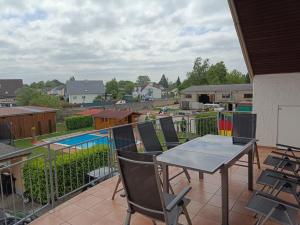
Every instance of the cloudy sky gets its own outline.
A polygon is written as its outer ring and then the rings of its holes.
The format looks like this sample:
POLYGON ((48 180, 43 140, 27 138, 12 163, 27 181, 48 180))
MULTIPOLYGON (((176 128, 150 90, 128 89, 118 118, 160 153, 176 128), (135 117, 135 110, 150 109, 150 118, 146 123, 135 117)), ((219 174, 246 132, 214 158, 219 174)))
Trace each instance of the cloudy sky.
POLYGON ((93 0, 0 0, 0 78, 22 78, 26 83, 40 80, 57 79, 64 81, 74 74, 77 79, 102 79, 106 81, 112 78, 135 80, 138 75, 150 75, 152 80, 157 81, 164 72, 171 80, 176 80, 177 76, 185 78, 186 72, 191 71, 194 59, 199 56, 206 58, 210 58, 212 62, 224 61, 229 69, 238 69, 246 73, 245 66, 227 2, 227 0, 93 0))

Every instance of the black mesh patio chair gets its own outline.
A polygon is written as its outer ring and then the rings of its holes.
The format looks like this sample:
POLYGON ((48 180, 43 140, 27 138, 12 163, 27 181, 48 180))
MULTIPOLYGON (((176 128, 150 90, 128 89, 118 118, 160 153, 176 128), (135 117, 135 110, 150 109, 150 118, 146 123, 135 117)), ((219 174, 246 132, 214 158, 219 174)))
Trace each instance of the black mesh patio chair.
POLYGON ((130 225, 131 217, 132 214, 137 213, 141 214, 151 219, 154 225, 156 224, 156 221, 162 222, 167 225, 177 225, 179 217, 183 212, 189 225, 192 224, 188 213, 186 207, 191 200, 184 198, 191 189, 191 187, 184 188, 177 196, 163 192, 158 170, 158 166, 153 156, 148 154, 143 154, 124 151, 117 151, 117 157, 119 169, 127 199, 128 207, 127 214, 124 225, 130 225))
POLYGON ((292 172, 297 176, 300 170, 300 159, 295 153, 300 152, 300 148, 281 144, 277 144, 277 148, 278 147, 276 151, 272 151, 270 155, 267 156, 264 162, 264 164, 271 166, 273 166, 273 169, 282 171, 286 170, 292 172))
MULTIPOLYGON (((134 135, 133 130, 131 125, 124 125, 126 126, 121 126, 112 128, 113 137, 114 141, 114 145, 115 149, 118 149, 124 151, 137 152, 137 148, 134 135)), ((123 188, 119 189, 119 186, 121 182, 121 178, 119 175, 119 177, 112 196, 112 200, 114 200, 116 193, 117 193, 124 189, 123 188)))
POLYGON ((299 205, 288 202, 278 198, 272 195, 262 192, 256 192, 249 201, 246 208, 254 212, 259 215, 256 225, 261 225, 265 224, 269 220, 273 220, 279 224, 288 225, 297 225, 299 221, 298 215, 297 215, 300 209, 299 205))
MULTIPOLYGON (((156 155, 161 154, 163 151, 163 149, 155 130, 155 129, 152 122, 150 121, 149 121, 142 123, 138 124, 138 128, 141 139, 142 140, 145 151, 146 152, 153 153, 156 155)), ((173 176, 169 179, 170 181, 177 177, 183 173, 188 174, 186 170, 184 168, 183 171, 173 176)), ((186 175, 187 178, 190 183, 190 177, 186 175)))
MULTIPOLYGON (((233 128, 232 132, 233 142, 237 144, 245 144, 249 142, 249 139, 255 139, 256 137, 256 114, 250 113, 233 113, 233 128)), ((257 144, 258 143, 254 142, 254 152, 253 156, 257 158, 257 163, 259 170, 260 168, 260 161, 258 151, 257 144)))
POLYGON ((257 180, 257 183, 263 185, 263 188, 260 190, 264 192, 266 188, 268 188, 267 193, 277 196, 282 192, 288 193, 294 196, 295 200, 300 204, 300 189, 299 191, 300 183, 300 176, 292 175, 294 174, 284 173, 279 171, 275 171, 270 169, 266 169, 261 173, 257 180))
POLYGON ((2 143, 10 145, 14 145, 14 136, 12 131, 12 127, 10 123, 9 122, 5 122, 0 124, 0 143, 2 143))
MULTIPOLYGON (((165 117, 159 119, 161 128, 163 133, 164 138, 166 143, 167 148, 170 149, 177 146, 181 144, 176 132, 172 117, 165 117)), ((184 172, 189 182, 190 182, 191 179, 187 169, 184 169, 184 172)))

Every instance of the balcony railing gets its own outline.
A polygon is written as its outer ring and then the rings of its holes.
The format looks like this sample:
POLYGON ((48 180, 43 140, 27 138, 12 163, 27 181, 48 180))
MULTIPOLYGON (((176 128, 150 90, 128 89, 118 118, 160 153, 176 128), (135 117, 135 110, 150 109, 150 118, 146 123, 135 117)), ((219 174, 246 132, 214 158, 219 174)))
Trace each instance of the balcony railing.
MULTIPOLYGON (((1 199, 0 224, 25 224, 50 209, 90 187, 115 175, 117 171, 114 158, 114 152, 112 132, 112 128, 108 128, 85 133, 90 135, 88 140, 78 138, 76 143, 63 144, 66 140, 70 140, 70 136, 59 139, 49 140, 45 143, 20 151, 33 151, 30 156, 20 161, 2 166, 0 169, 1 199)), ((229 134, 230 129, 230 114, 223 114, 216 116, 205 116, 200 118, 196 118, 191 116, 177 116, 173 117, 174 124, 179 137, 188 140, 208 134, 219 134, 217 133, 229 134)), ((158 136, 161 142, 165 141, 160 127, 159 120, 152 120, 158 136)), ((138 147, 142 149, 142 143, 140 139, 136 124, 132 124, 138 147)), ((74 137, 84 137, 82 134, 74 137)))

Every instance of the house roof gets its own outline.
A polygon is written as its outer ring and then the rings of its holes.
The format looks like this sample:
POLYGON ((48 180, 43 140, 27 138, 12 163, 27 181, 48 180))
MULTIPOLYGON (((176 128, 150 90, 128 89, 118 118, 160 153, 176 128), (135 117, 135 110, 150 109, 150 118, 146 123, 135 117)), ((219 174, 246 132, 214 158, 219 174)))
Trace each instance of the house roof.
POLYGON ((140 113, 127 110, 105 110, 103 111, 93 117, 100 118, 109 118, 122 119, 128 116, 133 114, 140 115, 142 114, 140 113))
POLYGON ((57 86, 51 89, 51 91, 62 90, 65 88, 65 85, 60 85, 58 86, 57 86))
POLYGON ((98 114, 103 111, 105 110, 103 109, 97 109, 93 108, 91 109, 87 109, 82 111, 76 114, 81 115, 91 115, 93 116, 98 114))
POLYGON ((300 19, 299 15, 300 9, 300 1, 298 0, 279 1, 269 0, 229 0, 229 4, 246 63, 251 76, 265 74, 289 73, 296 72, 300 72, 300 19))
POLYGON ((39 113, 56 112, 57 110, 55 109, 43 107, 31 106, 21 106, 19 107, 8 107, 0 108, 0 117, 6 117, 18 115, 35 114, 39 113))
POLYGON ((16 92, 18 89, 23 87, 23 83, 22 79, 0 79, 0 96, 1 98, 10 97, 14 97, 16 96, 16 92))
POLYGON ((77 80, 73 81, 67 81, 66 84, 66 93, 69 95, 73 95, 92 94, 96 94, 100 95, 105 94, 105 87, 102 80, 77 80))
POLYGON ((253 87, 252 84, 227 84, 225 85, 205 85, 191 86, 181 91, 181 93, 186 94, 190 93, 203 92, 221 92, 240 91, 252 91, 253 87))

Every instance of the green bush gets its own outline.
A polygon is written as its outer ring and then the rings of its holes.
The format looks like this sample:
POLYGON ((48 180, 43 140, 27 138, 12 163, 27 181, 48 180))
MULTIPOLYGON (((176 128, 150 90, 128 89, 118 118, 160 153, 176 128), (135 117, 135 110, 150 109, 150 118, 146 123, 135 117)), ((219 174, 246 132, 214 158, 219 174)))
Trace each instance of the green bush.
POLYGON ((217 113, 215 112, 205 112, 207 113, 202 113, 196 116, 195 125, 197 134, 201 136, 208 134, 218 134, 218 128, 217 113))
POLYGON ((68 130, 73 130, 82 128, 91 127, 93 124, 93 120, 92 116, 73 116, 65 118, 66 126, 68 130))
MULTIPOLYGON (((82 186, 86 183, 86 174, 91 171, 98 168, 103 167, 108 165, 108 148, 100 145, 96 145, 91 148, 68 154, 59 154, 52 161, 52 170, 54 190, 59 190, 55 197, 56 198, 60 197, 82 186)), ((48 203, 47 192, 50 193, 49 162, 47 162, 42 158, 38 158, 28 162, 24 165, 23 172, 25 191, 26 195, 36 202, 43 204, 48 203), (45 174, 46 171, 47 177, 45 174)))

